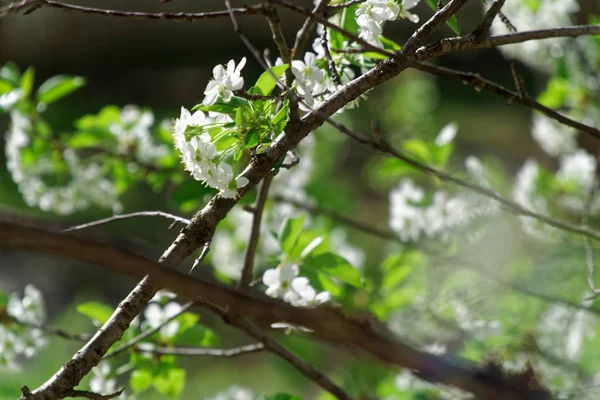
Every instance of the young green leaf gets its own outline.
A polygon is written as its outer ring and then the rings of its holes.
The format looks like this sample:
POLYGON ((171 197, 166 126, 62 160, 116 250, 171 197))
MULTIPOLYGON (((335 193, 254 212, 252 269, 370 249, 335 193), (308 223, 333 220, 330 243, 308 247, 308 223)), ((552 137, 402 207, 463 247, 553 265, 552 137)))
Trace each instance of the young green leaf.
POLYGON ((154 376, 153 385, 158 392, 170 398, 178 398, 182 391, 185 385, 186 370, 170 365, 167 367, 162 369, 158 374, 154 376))
POLYGON ((332 253, 326 253, 306 258, 303 262, 301 268, 308 268, 316 270, 329 275, 355 287, 362 287, 362 281, 360 272, 355 268, 346 260, 342 257, 332 253))
POLYGON ((129 385, 131 389, 134 393, 139 393, 144 391, 149 388, 152 384, 153 377, 152 372, 145 368, 141 368, 133 371, 130 377, 129 381, 129 385))
POLYGON ((84 78, 77 76, 58 75, 47 80, 38 88, 37 97, 38 102, 48 104, 52 103, 83 87, 86 82, 84 78))
POLYGON ((278 238, 281 248, 286 255, 290 255, 296 243, 299 236, 302 231, 303 226, 305 218, 303 214, 300 218, 292 219, 286 218, 282 224, 279 231, 278 238))
POLYGON ((93 302, 88 302, 77 305, 76 310, 80 313, 101 324, 104 324, 111 316, 113 312, 113 308, 103 303, 95 301, 91 301, 93 302))
POLYGON ((35 72, 33 68, 29 67, 23 74, 21 77, 19 85, 22 91, 22 97, 25 98, 30 94, 33 88, 34 82, 35 72))
POLYGON ((264 72, 260 76, 257 81, 255 85, 255 89, 259 89, 262 95, 266 96, 270 95, 276 86, 277 82, 274 78, 279 79, 289 67, 289 64, 284 64, 282 65, 275 66, 264 72))
POLYGON ((244 140, 244 144, 245 148, 252 148, 256 146, 260 143, 260 132, 256 130, 252 129, 247 132, 245 137, 244 140))

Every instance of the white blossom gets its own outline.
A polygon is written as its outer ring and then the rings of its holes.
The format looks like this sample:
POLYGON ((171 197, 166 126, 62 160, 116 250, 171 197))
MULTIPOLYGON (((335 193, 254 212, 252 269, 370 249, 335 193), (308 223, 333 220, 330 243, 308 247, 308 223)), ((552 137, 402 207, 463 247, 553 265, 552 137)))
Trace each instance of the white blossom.
POLYGON ((18 320, 26 323, 41 324, 46 320, 46 314, 42 294, 33 284, 27 284, 24 290, 24 295, 22 299, 16 294, 13 294, 10 298, 7 307, 7 313, 11 316, 18 320))
POLYGON ((443 127, 438 134, 435 140, 435 144, 440 147, 451 143, 454 139, 458 131, 458 124, 455 122, 451 122, 443 127))
POLYGON ((556 156, 568 154, 574 152, 577 146, 576 139, 576 131, 572 128, 566 126, 541 114, 535 114, 533 118, 532 131, 532 136, 544 151, 551 156, 556 156))
POLYGON ((188 140, 186 133, 189 127, 202 127, 208 125, 214 126, 221 125, 227 122, 216 122, 215 118, 208 116, 201 111, 196 111, 193 115, 182 106, 180 117, 173 125, 173 134, 175 146, 180 152, 185 167, 197 181, 205 181, 208 186, 221 190, 222 197, 231 198, 237 196, 237 189, 245 186, 250 182, 244 177, 235 177, 232 166, 225 161, 223 156, 217 149, 210 134, 202 129, 188 140))
POLYGON ((175 319, 166 324, 164 323, 169 319, 181 312, 182 306, 175 302, 170 302, 163 306, 160 304, 152 301, 146 308, 144 312, 144 316, 149 329, 154 329, 164 324, 159 331, 161 336, 165 338, 171 338, 175 336, 179 329, 179 322, 175 319))
POLYGON ((298 267, 296 264, 286 263, 275 268, 266 270, 263 275, 263 283, 268 287, 265 293, 271 297, 283 297, 290 287, 292 280, 298 276, 298 267))
POLYGON ((283 299, 294 306, 301 307, 311 306, 325 303, 331 300, 331 296, 329 292, 325 291, 319 293, 310 285, 309 280, 305 277, 297 277, 291 281, 288 291, 284 294, 283 299))
POLYGON ((205 96, 203 103, 205 105, 215 104, 219 96, 224 102, 229 102, 233 96, 233 92, 242 89, 245 81, 241 75, 241 71, 247 62, 245 56, 236 67, 234 60, 229 61, 226 68, 222 65, 218 65, 213 68, 213 79, 210 80, 204 92, 205 96))
POLYGON ((106 395, 111 394, 117 391, 117 380, 110 376, 112 375, 110 365, 106 362, 100 362, 96 367, 92 369, 92 376, 90 380, 90 390, 95 393, 106 395))
POLYGON ((562 183, 573 182, 586 189, 589 189, 593 184, 595 179, 597 163, 595 157, 589 154, 584 150, 581 149, 570 155, 564 156, 560 158, 560 166, 556 174, 557 181, 562 183))
POLYGON ((165 145, 156 145, 151 137, 150 129, 154 123, 154 116, 152 112, 147 110, 142 112, 139 107, 132 105, 126 105, 122 110, 120 115, 121 119, 120 123, 114 123, 110 125, 109 130, 116 137, 118 147, 117 151, 121 154, 128 154, 134 148, 136 159, 143 163, 153 163, 159 158, 165 156, 168 150, 165 145))
POLYGON ((256 397, 254 393, 250 389, 237 385, 233 385, 226 390, 215 395, 207 398, 206 400, 254 400, 256 397))
POLYGON ((6 111, 10 111, 16 104, 21 98, 23 93, 21 89, 15 89, 1 95, 0 98, 0 109, 6 111))
MULTIPOLYGON (((539 30, 564 26, 572 25, 572 16, 580 10, 577 0, 545 0, 534 2, 519 0, 507 0, 501 9, 518 31, 539 30)), ((554 60, 563 54, 563 47, 569 39, 563 38, 551 38, 542 40, 532 40, 521 43, 497 47, 506 57, 519 59, 533 68, 551 72, 554 65, 554 60)), ((494 35, 508 34, 511 30, 497 17, 492 25, 491 30, 494 35)))

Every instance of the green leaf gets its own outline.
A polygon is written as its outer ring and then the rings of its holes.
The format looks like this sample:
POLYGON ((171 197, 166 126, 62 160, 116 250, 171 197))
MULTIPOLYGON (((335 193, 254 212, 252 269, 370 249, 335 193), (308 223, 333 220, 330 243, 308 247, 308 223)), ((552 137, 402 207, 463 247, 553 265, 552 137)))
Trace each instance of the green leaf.
POLYGON ((293 249, 301 232, 304 225, 304 221, 305 217, 303 215, 298 218, 294 219, 286 218, 283 222, 281 226, 278 234, 278 238, 281 248, 286 255, 291 255, 293 249))
POLYGON ((170 398, 178 398, 182 391, 185 385, 186 372, 184 369, 175 367, 169 364, 168 368, 165 368, 158 373, 154 378, 153 383, 154 388, 159 392, 170 398))
POLYGON ((196 324, 184 331, 180 331, 175 337, 173 342, 179 345, 203 347, 215 347, 220 345, 221 341, 217 335, 212 329, 200 324, 196 324))
POLYGON ((245 148, 252 148, 256 146, 260 143, 260 132, 257 131, 252 129, 247 132, 245 137, 244 140, 244 144, 245 148))
POLYGON ((11 62, 9 62, 3 66, 0 70, 0 78, 1 78, 9 82, 14 87, 18 87, 20 82, 20 71, 17 65, 11 62))
POLYGON ((149 388, 152 384, 153 378, 152 372, 146 369, 135 369, 131 375, 129 381, 129 385, 131 389, 134 393, 139 393, 144 391, 149 388))
POLYGON ((33 89, 35 73, 34 69, 30 66, 23 74, 21 77, 19 85, 23 92, 22 95, 23 99, 24 98, 28 97, 32 90, 33 89))
POLYGON ((420 139, 410 139, 403 141, 401 145, 403 149, 411 155, 417 158, 421 161, 428 163, 432 161, 432 154, 428 144, 424 141, 420 139))
POLYGON ((331 253, 326 253, 306 258, 301 266, 319 271, 336 278, 346 283, 356 287, 362 287, 362 281, 360 272, 341 256, 331 253))
MULTIPOLYGON (((455 34, 460 35, 460 27, 457 19, 456 16, 452 16, 446 23, 452 30, 455 34)), ((427 0, 427 4, 429 5, 431 9, 437 12, 437 0, 427 0)))
POLYGON ((107 138, 97 134, 91 130, 87 132, 79 132, 75 134, 68 138, 66 142, 68 147, 75 149, 80 149, 85 148, 96 147, 103 143, 107 138))
POLYGON ((538 101, 542 104, 547 107, 554 108, 560 108, 565 102, 569 94, 570 90, 568 81, 563 79, 558 78, 554 78, 550 80, 546 88, 538 97, 538 101))
POLYGON ((9 82, 7 80, 3 79, 0 78, 0 95, 7 93, 13 90, 13 85, 9 82))
POLYGON ((286 99, 284 102, 282 107, 273 118, 271 122, 274 128, 275 134, 277 136, 283 132, 287 123, 289 119, 289 114, 288 116, 289 108, 289 100, 286 99))
POLYGON ((302 259, 306 257, 313 251, 323 242, 323 238, 320 236, 311 241, 302 251, 300 255, 301 260, 302 259))
POLYGON ((92 301, 93 302, 88 302, 77 305, 76 310, 80 313, 101 324, 103 324, 110 318, 113 313, 113 308, 105 304, 100 302, 92 301))
POLYGON ((254 87, 261 91, 262 95, 266 96, 270 95, 276 86, 277 82, 274 78, 275 77, 278 79, 283 75, 288 68, 290 64, 285 64, 281 65, 275 66, 266 71, 261 74, 256 83, 254 87))
POLYGON ((0 291, 0 310, 1 310, 7 306, 9 299, 9 295, 5 292, 1 290, 0 291))
POLYGON ((46 80, 39 88, 37 94, 37 100, 41 103, 49 104, 54 102, 83 87, 86 83, 85 79, 78 76, 59 75, 46 80))
POLYGON ((285 393, 276 393, 278 394, 268 395, 264 395, 265 400, 302 400, 300 397, 293 395, 285 393))

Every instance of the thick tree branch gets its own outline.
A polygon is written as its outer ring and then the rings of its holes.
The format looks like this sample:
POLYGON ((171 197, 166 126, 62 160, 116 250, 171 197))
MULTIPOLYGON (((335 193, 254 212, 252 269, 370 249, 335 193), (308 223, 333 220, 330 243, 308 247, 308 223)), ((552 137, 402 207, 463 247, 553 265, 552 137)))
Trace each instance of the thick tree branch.
MULTIPOLYGON (((242 315, 246 318, 256 320, 267 327, 276 322, 285 322, 311 329, 316 337, 343 346, 370 354, 383 362, 411 369, 424 379, 456 387, 486 399, 550 399, 549 393, 542 389, 532 388, 522 385, 521 376, 504 375, 500 376, 491 375, 466 363, 421 352, 396 339, 387 329, 373 318, 357 319, 345 316, 336 309, 325 306, 314 308, 298 308, 261 296, 241 293, 227 287, 198 280, 160 264, 130 253, 114 249, 106 245, 74 237, 21 226, 13 223, 0 222, 0 246, 9 249, 37 252, 99 265, 136 278, 145 277, 143 282, 159 282, 176 293, 202 304, 211 303, 233 315, 242 315)), ((52 378, 48 383, 29 395, 30 399, 38 398, 47 399, 65 397, 72 388, 54 386, 56 379, 52 378)), ((81 356, 75 356, 57 374, 62 382, 66 378, 62 371, 81 364, 80 358, 87 353, 92 345, 87 345, 80 352, 81 356)), ((121 308, 130 309, 129 303, 144 297, 137 294, 140 289, 135 289, 122 304, 121 308)), ((76 371, 69 374, 84 375, 89 371, 76 371)), ((107 349, 100 348, 100 357, 107 349)), ((112 336, 116 331, 111 327, 112 336)), ((95 337, 101 336, 102 329, 95 337)))

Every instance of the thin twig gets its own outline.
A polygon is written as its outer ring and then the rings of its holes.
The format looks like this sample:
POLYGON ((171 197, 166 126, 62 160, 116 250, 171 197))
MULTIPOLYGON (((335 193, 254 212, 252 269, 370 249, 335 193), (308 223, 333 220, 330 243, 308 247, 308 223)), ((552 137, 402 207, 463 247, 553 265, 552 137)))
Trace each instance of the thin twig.
POLYGON ((320 40, 321 45, 324 51, 324 55, 328 63, 328 66, 331 73, 333 82, 338 86, 342 86, 343 84, 331 54, 328 43, 328 31, 326 27, 323 27, 323 29, 320 40))
MULTIPOLYGON (((279 14, 276 8, 272 4, 270 0, 265 0, 264 5, 265 14, 271 31, 273 40, 277 47, 281 58, 284 64, 290 65, 290 67, 285 70, 286 84, 288 88, 292 87, 293 82, 295 78, 291 68, 292 54, 286 41, 282 31, 279 14)), ((298 98, 292 90, 287 91, 289 102, 289 111, 288 111, 290 122, 296 122, 300 119, 298 103, 298 98)))
POLYGON ((485 40, 489 33, 489 31, 494 20, 500 11, 504 4, 506 0, 494 0, 494 1, 484 16, 483 20, 473 33, 473 35, 481 40, 485 40))
POLYGON ((233 316, 226 311, 212 304, 206 304, 206 306, 212 311, 221 316, 226 323, 239 328, 255 339, 260 341, 264 346, 265 350, 277 355, 288 362, 306 377, 313 381, 322 388, 341 400, 353 400, 341 387, 337 385, 315 367, 300 358, 288 350, 258 327, 241 317, 233 316))
POLYGON ((164 321, 160 324, 150 329, 144 331, 137 336, 131 339, 114 350, 106 354, 103 358, 105 359, 113 357, 118 355, 134 347, 141 341, 150 336, 175 319, 181 315, 193 306, 194 302, 189 302, 184 304, 180 310, 175 314, 171 316, 164 321))
POLYGON ((522 79, 518 73, 515 62, 511 61, 510 65, 511 73, 519 98, 519 99, 524 100, 527 95, 525 91, 524 84, 522 79))
POLYGON ((198 258, 196 258, 189 272, 187 273, 192 274, 196 267, 199 266, 208 254, 209 253, 212 240, 208 240, 203 246, 200 254, 198 258))
POLYGON ((225 349, 210 348, 188 347, 135 347, 137 351, 159 355, 170 355, 193 356, 229 357, 233 358, 236 357, 253 353, 262 352, 265 346, 261 343, 254 343, 256 344, 245 345, 233 348, 225 349))
POLYGON ((239 283, 238 284, 238 289, 242 290, 248 287, 252 280, 253 276, 253 270, 258 246, 260 238, 260 230, 263 212, 265 207, 271 182, 273 178, 272 175, 267 175, 263 180, 258 190, 258 196, 255 204, 253 208, 253 217, 250 236, 249 239, 244 257, 244 262, 239 283))
MULTIPOLYGON (((313 17, 307 16, 302 26, 298 31, 296 37, 294 45, 292 59, 300 59, 304 53, 307 45, 310 38, 311 33, 315 26, 316 21, 313 17)), ((319 0, 311 12, 316 15, 320 15, 324 16, 327 11, 330 0, 319 0)))
MULTIPOLYGON (((168 13, 164 12, 158 13, 132 12, 96 8, 64 3, 52 0, 23 0, 23 1, 11 4, 0 9, 0 17, 26 9, 30 7, 39 6, 37 7, 45 6, 70 11, 114 17, 118 17, 134 19, 169 20, 191 22, 203 19, 207 19, 225 17, 229 16, 228 10, 210 12, 190 13, 178 12, 180 13, 168 13)), ((231 9, 234 14, 257 15, 262 13, 262 6, 258 5, 248 7, 231 9)))
POLYGON ((10 322, 32 329, 37 329, 43 331, 44 333, 51 334, 58 337, 69 340, 80 341, 88 341, 92 336, 88 334, 81 334, 71 333, 61 329, 46 325, 36 324, 28 322, 22 321, 16 318, 12 318, 10 322))
POLYGON ((97 226, 116 221, 137 217, 162 217, 170 219, 177 223, 185 224, 186 225, 190 223, 190 220, 185 218, 181 217, 168 213, 160 211, 142 211, 125 214, 121 214, 83 224, 70 227, 64 230, 64 232, 86 229, 92 227, 97 226))

